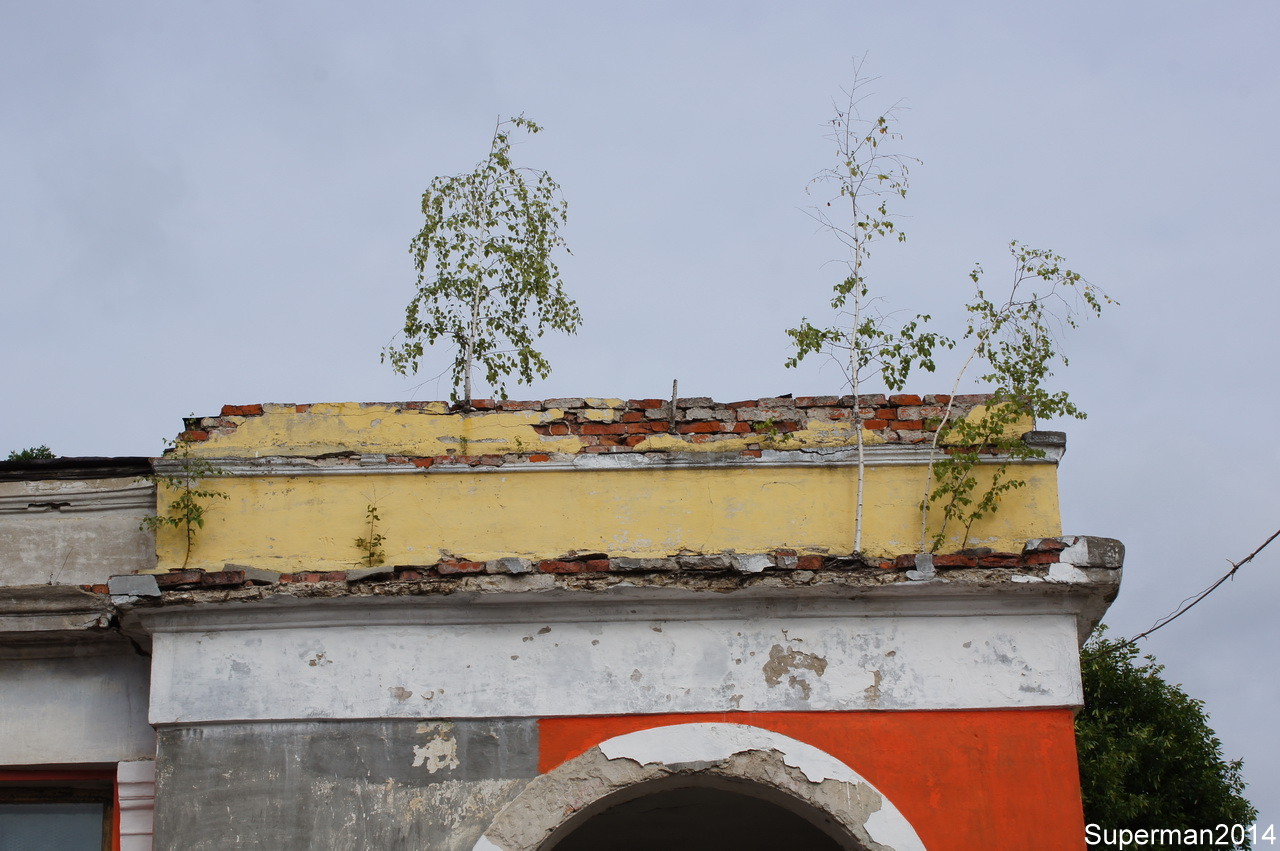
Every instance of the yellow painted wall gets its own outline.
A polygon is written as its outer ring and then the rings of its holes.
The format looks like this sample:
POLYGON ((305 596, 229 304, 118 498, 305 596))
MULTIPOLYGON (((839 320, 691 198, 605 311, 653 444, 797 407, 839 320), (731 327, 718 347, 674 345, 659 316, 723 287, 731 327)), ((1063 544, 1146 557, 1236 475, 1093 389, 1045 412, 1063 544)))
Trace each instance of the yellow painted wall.
MULTIPOLYGON (((356 537, 367 534, 365 507, 377 503, 388 565, 432 564, 444 554, 477 561, 512 555, 535 559, 559 557, 573 551, 640 557, 731 551, 751 553, 790 547, 801 552, 850 553, 853 543, 855 468, 810 466, 643 470, 393 474, 220 478, 215 486, 231 498, 212 502, 193 549, 190 566, 219 571, 226 561, 283 572, 348 569, 357 566, 356 537)), ((888 465, 867 470, 863 543, 867 553, 890 555, 919 550, 919 504, 925 468, 888 465)), ((1018 474, 1029 482, 992 517, 976 525, 969 543, 1017 551, 1028 538, 1060 534, 1055 465, 1041 464, 1021 467, 1018 474)), ((163 529, 158 536, 161 570, 182 566, 185 544, 180 530, 163 529)), ((957 549, 958 540, 941 551, 957 549)))

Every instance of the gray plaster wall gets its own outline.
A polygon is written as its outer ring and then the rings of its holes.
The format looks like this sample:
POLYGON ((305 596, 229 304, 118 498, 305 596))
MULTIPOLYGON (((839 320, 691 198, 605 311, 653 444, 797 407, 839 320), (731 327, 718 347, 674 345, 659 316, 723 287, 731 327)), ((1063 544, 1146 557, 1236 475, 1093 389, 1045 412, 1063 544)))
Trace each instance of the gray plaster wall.
POLYGON ((150 483, 133 478, 112 478, 92 480, 0 481, 0 585, 63 584, 104 584, 109 576, 153 569, 156 561, 153 533, 139 529, 143 517, 155 513, 155 488, 150 483))
POLYGON ((0 766, 107 763, 151 758, 155 751, 155 735, 147 720, 150 660, 127 650, 119 654, 16 659, 0 659, 0 766))
POLYGON ((527 719, 445 721, 383 720, 237 723, 164 727, 158 735, 155 848, 194 851, 209 849, 325 849, 359 851, 367 849, 471 849, 498 811, 537 775, 537 722, 527 719))

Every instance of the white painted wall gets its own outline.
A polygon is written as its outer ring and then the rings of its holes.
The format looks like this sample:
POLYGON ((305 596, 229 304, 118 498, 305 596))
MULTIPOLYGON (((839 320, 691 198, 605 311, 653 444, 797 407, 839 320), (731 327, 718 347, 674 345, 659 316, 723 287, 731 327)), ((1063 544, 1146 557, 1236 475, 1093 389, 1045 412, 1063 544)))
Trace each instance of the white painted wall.
POLYGON ((477 614, 460 600, 458 622, 436 608, 296 605, 286 610, 241 606, 233 621, 221 620, 228 612, 169 611, 151 624, 154 631, 151 722, 159 724, 201 721, 312 718, 537 716, 664 712, 987 708, 1075 706, 1080 702, 1076 620, 1060 601, 1008 612, 965 596, 924 614, 881 604, 874 613, 855 601, 826 601, 805 612, 763 604, 722 609, 709 599, 704 607, 642 608, 592 603, 556 610, 530 605, 477 614))

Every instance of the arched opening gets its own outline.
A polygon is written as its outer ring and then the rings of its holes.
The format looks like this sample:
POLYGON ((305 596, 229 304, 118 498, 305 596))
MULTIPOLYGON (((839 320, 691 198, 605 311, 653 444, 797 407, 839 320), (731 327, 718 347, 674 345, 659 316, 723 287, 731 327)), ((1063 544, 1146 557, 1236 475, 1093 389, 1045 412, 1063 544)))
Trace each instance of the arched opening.
POLYGON ((769 851, 780 848, 802 848, 808 851, 843 851, 851 846, 836 841, 814 823, 822 814, 805 805, 798 801, 790 808, 750 793, 738 783, 718 786, 701 785, 661 788, 636 796, 613 796, 567 824, 542 847, 548 851, 595 851, 605 848, 615 851, 649 851, 658 847, 667 851, 705 851, 717 848, 732 848, 736 851, 769 851))
POLYGON ((475 851, 580 851, 587 848, 672 850, 805 848, 817 851, 925 851, 915 831, 890 800, 848 766, 815 747, 764 728, 741 724, 698 722, 649 728, 612 737, 537 777, 501 809, 473 847, 475 851))

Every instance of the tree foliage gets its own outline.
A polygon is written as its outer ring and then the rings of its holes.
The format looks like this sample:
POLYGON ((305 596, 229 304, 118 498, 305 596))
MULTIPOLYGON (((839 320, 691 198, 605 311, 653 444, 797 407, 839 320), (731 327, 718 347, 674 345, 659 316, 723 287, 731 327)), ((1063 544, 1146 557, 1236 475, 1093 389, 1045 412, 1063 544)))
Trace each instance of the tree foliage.
POLYGON ((965 307, 969 319, 960 343, 970 343, 970 353, 957 375, 952 395, 970 366, 976 362, 984 370, 977 380, 991 389, 984 416, 953 421, 950 401, 934 435, 934 449, 946 444, 948 455, 929 467, 922 510, 922 549, 926 543, 929 507, 936 502, 942 509, 942 520, 928 547, 935 552, 946 539, 950 523, 962 529, 961 547, 966 546, 973 523, 997 511, 1002 496, 1026 483, 1010 474, 1010 463, 1043 457, 1044 451, 1027 444, 1015 424, 1062 417, 1086 418, 1064 390, 1050 390, 1046 384, 1058 367, 1069 365, 1058 338, 1061 331, 1076 328, 1082 315, 1100 315, 1104 304, 1113 300, 1078 273, 1066 267, 1064 258, 1048 250, 1032 248, 1014 241, 1009 246, 1014 268, 1007 295, 993 301, 982 286, 983 267, 976 265, 969 275, 975 291, 965 307), (986 488, 980 488, 975 471, 984 454, 1000 457, 986 488), (936 478, 936 485, 930 486, 928 477, 936 478))
POLYGON ((1075 720, 1085 821, 1110 829, 1203 829, 1222 824, 1251 825, 1258 812, 1243 795, 1242 760, 1226 761, 1202 704, 1162 678, 1163 667, 1150 656, 1139 659, 1137 647, 1108 639, 1102 626, 1081 652, 1085 705, 1075 720))
MULTIPOLYGON (((878 378, 891 390, 901 390, 914 367, 934 371, 934 350, 955 345, 950 339, 927 329, 927 313, 896 325, 876 304, 881 297, 873 295, 865 269, 874 241, 885 237, 903 243, 906 237, 889 206, 907 197, 910 165, 919 161, 893 150, 903 137, 896 131, 897 111, 893 106, 873 118, 862 118, 861 106, 872 79, 862 76, 860 64, 844 99, 835 106, 828 137, 835 149, 836 166, 823 170, 809 183, 808 192, 820 192, 828 198, 809 212, 822 230, 834 236, 844 249, 844 257, 834 261, 844 268, 845 275, 834 283, 831 307, 836 313, 836 323, 823 328, 803 317, 797 328, 786 329, 795 352, 785 365, 794 368, 809 354, 826 353, 841 367, 853 396, 860 394, 863 383, 878 378)), ((857 435, 858 474, 854 532, 854 551, 861 551, 861 541, 865 464, 861 407, 855 404, 853 423, 857 435)))
POLYGON ((549 328, 572 334, 581 322, 577 304, 565 294, 553 254, 566 246, 557 229, 566 221, 566 207, 557 184, 546 172, 516 167, 511 158, 512 131, 541 132, 539 126, 522 115, 497 123, 488 156, 468 173, 434 178, 422 196, 423 227, 409 247, 417 269, 417 292, 407 306, 402 343, 386 348, 382 357, 400 374, 416 373, 427 345, 443 341, 456 347, 452 366, 453 400, 461 397, 469 408, 472 396, 472 371, 477 364, 483 368, 486 381, 505 399, 507 376, 514 376, 518 384, 551 374, 550 363, 533 345, 549 328))
POLYGON ((26 448, 19 451, 10 451, 6 460, 13 461, 48 460, 56 458, 56 456, 47 445, 39 445, 41 446, 26 448))

